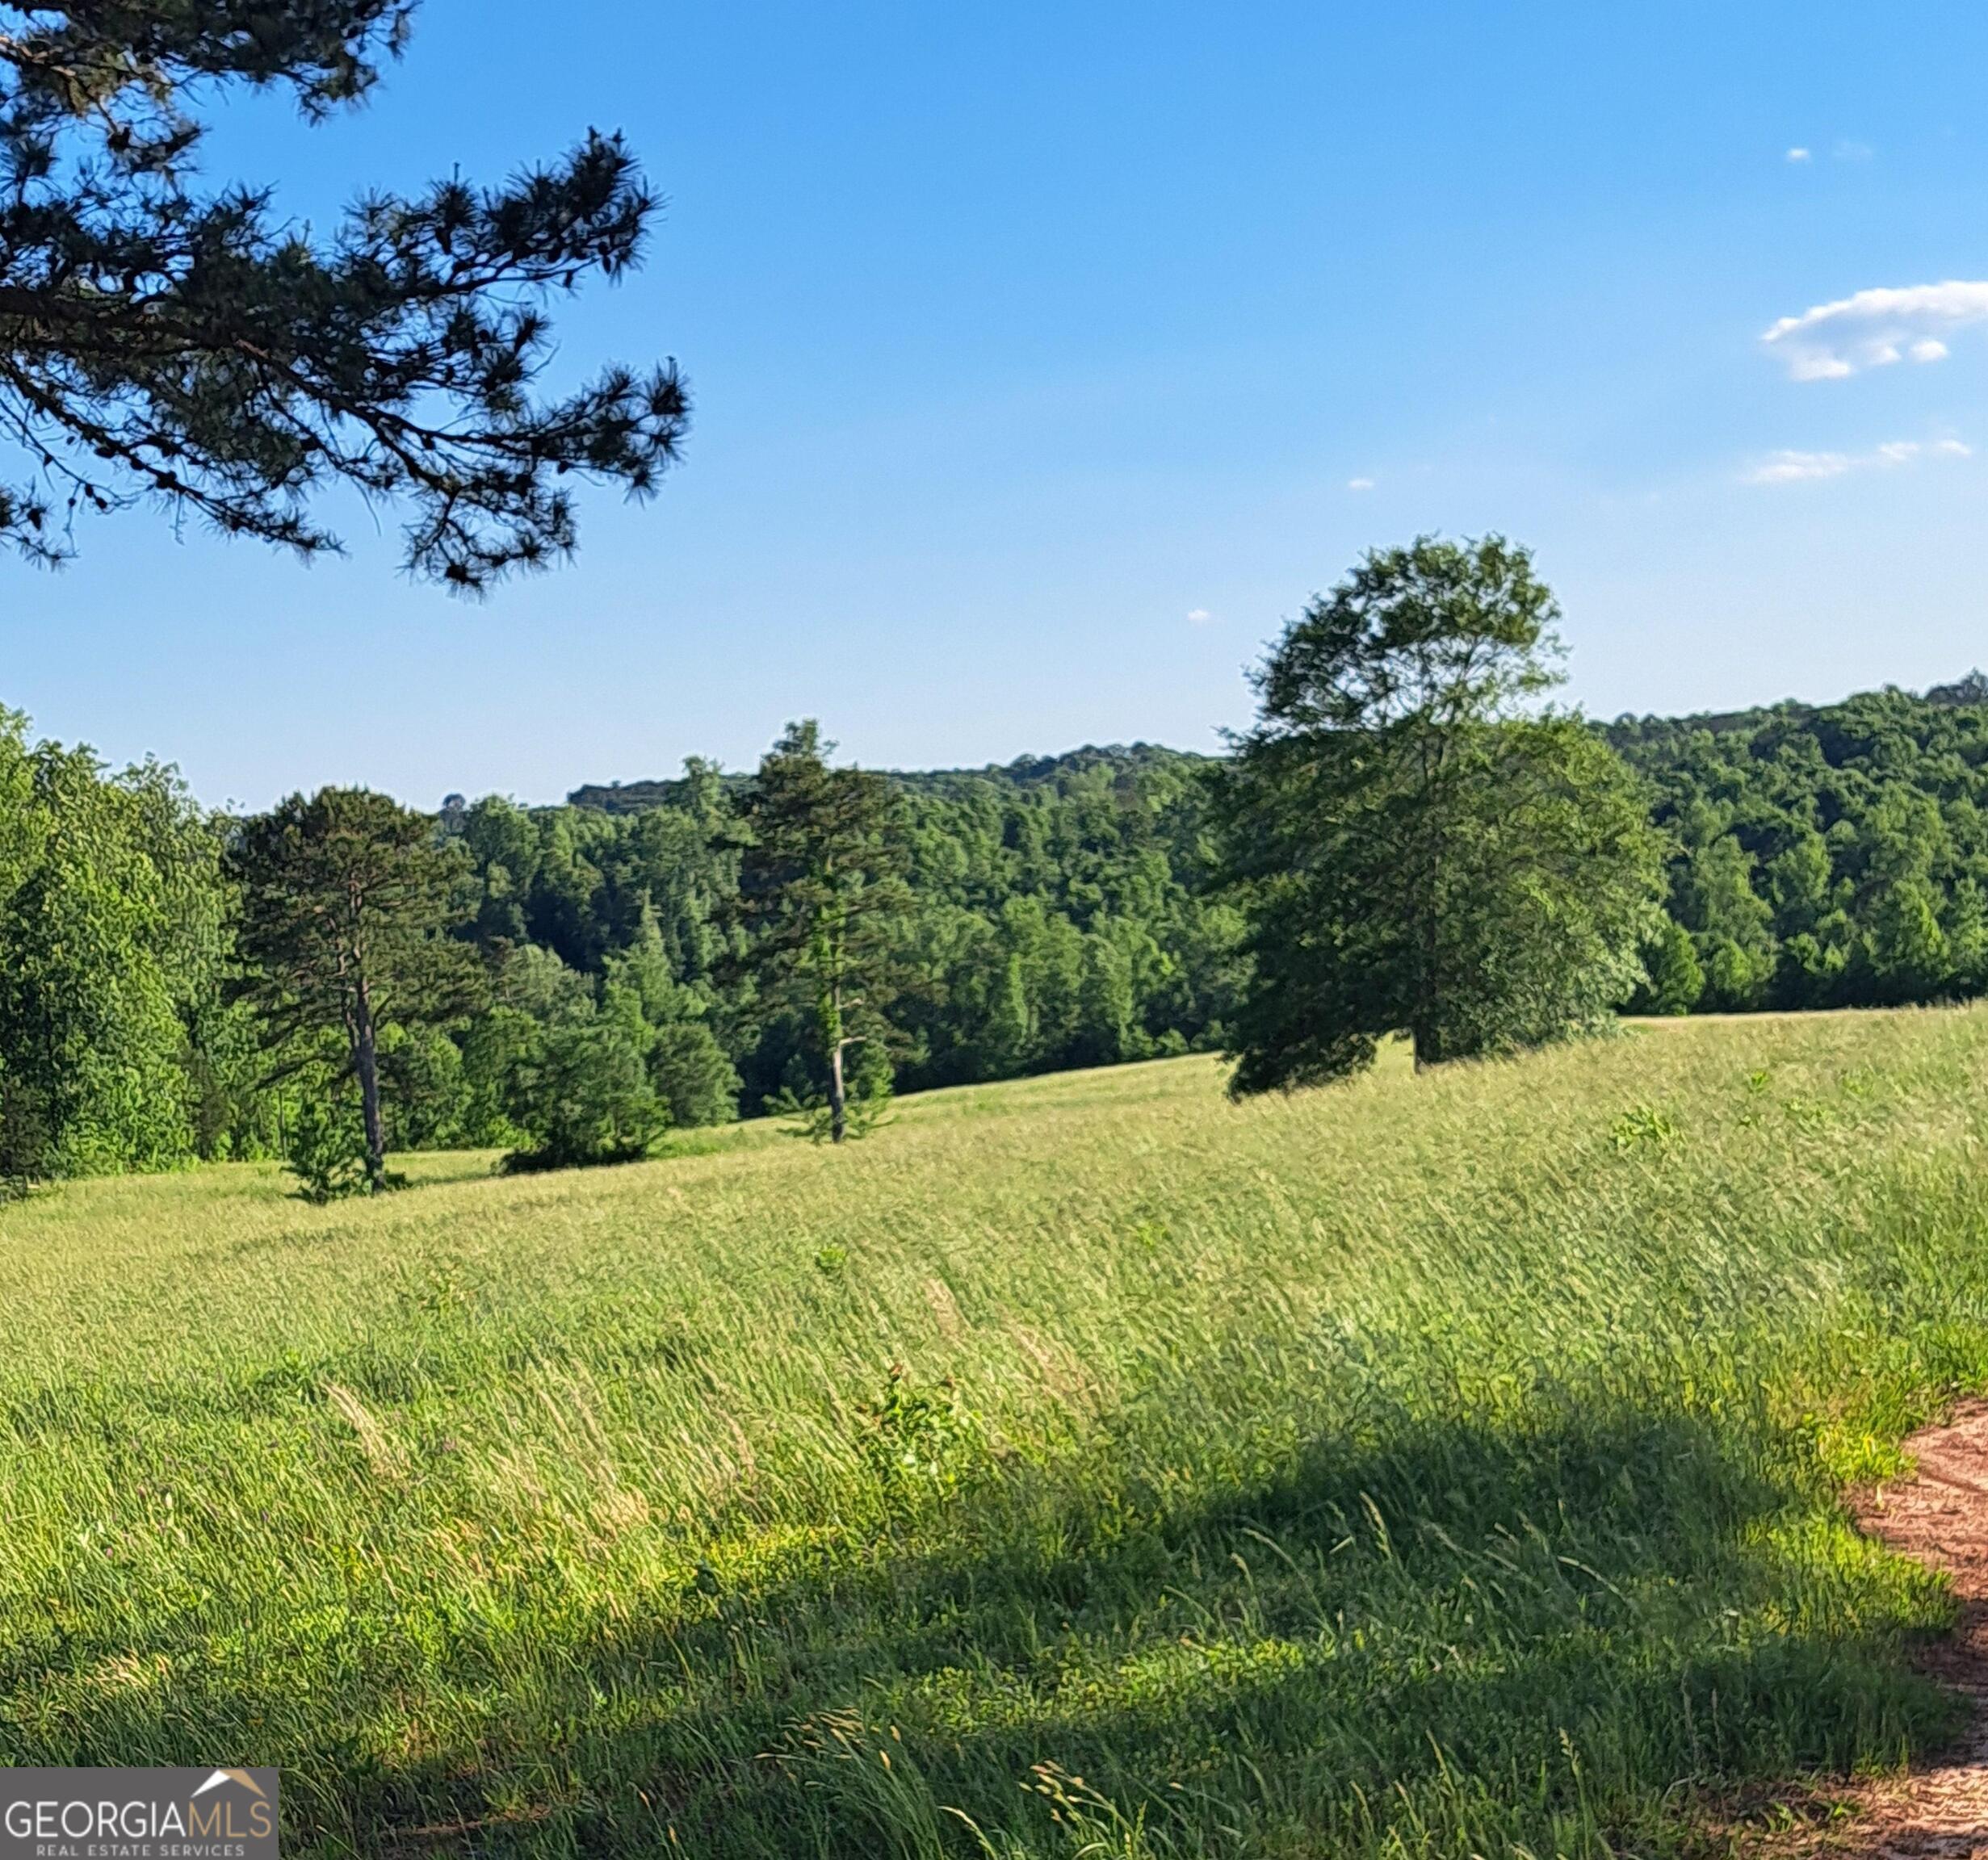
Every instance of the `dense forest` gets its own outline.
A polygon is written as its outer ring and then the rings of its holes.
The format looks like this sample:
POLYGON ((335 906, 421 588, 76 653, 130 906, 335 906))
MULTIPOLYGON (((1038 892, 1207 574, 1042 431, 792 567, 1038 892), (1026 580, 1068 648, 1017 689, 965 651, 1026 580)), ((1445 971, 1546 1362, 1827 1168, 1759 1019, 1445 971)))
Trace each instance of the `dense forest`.
MULTIPOLYGON (((710 1125, 810 1091, 804 1012, 751 971, 738 901, 744 781, 694 760, 681 780, 621 791, 618 804, 526 808, 500 798, 446 800, 430 829, 453 863, 450 935, 476 952, 489 983, 484 1005, 453 1022, 381 1025, 377 1055, 391 1147, 518 1143, 516 1085, 520 1070, 599 1074, 603 1053, 639 1054, 669 1125, 710 1125)), ((112 773, 85 752, 30 740, 24 719, 0 716, 0 1177, 15 1179, 284 1152, 317 1096, 310 1044, 272 1062, 242 991, 227 856, 245 823, 204 814, 170 772, 157 765, 112 773)), ((857 1057, 859 1072, 902 1090, 1221 1047, 1238 978, 1233 913, 1200 888, 1207 822, 1199 758, 1141 747, 1021 761, 1009 769, 892 778, 909 896, 890 932, 895 951, 888 1020, 857 1057)))
MULTIPOLYGON (((900 1090, 1221 1047, 1236 982, 1234 914, 1201 886, 1209 852, 1201 758, 1142 745, 1024 760, 1002 769, 893 776, 911 899, 895 933, 901 959, 891 1018, 890 1058, 900 1090)), ((765 1011, 750 987, 727 987, 736 933, 729 923, 740 858, 728 833, 747 781, 693 762, 681 781, 577 791, 565 807, 528 811, 500 799, 445 802, 440 826, 471 853, 476 894, 468 933, 500 966, 524 961, 639 991, 652 1016, 707 1021, 740 1073, 747 1108, 799 1079, 802 1036, 793 1014, 765 1011)))
POLYGON ((1602 733, 1652 789, 1655 819, 1673 840, 1666 928, 1645 956, 1651 981, 1636 1006, 1669 1012, 1887 1005, 1968 997, 1988 989, 1988 681, 1978 672, 1919 698, 1891 688, 1821 708, 1791 704, 1724 715, 1617 720, 1602 733))
MULTIPOLYGON (((518 1143, 521 1075, 556 1092, 565 1056, 609 1053, 647 1078, 657 1126, 703 1125, 803 1099, 814 1085, 803 1009, 753 970, 739 895, 752 779, 692 761, 679 779, 578 790, 559 807, 452 797, 425 824, 447 894, 447 935, 483 978, 476 1012, 384 1020, 377 1058, 392 1146, 518 1143)), ((1225 1046, 1244 978, 1236 911, 1207 885, 1213 854, 1207 758, 1142 745, 1022 760, 1004 768, 890 775, 905 894, 892 923, 890 1000, 853 1062, 869 1086, 908 1090, 1225 1046)), ((279 1152, 310 1115, 309 1043, 274 1062, 244 990, 231 857, 249 823, 204 811, 166 767, 111 773, 86 751, 32 739, 25 719, 0 712, 0 1178, 63 1175, 279 1152)), ((1642 777, 1669 849, 1667 916, 1643 951, 1650 978, 1631 1008, 1659 1012, 1892 1003, 1958 998, 1988 990, 1988 685, 1977 677, 1919 697, 1889 689, 1821 708, 1788 704, 1729 715, 1621 720, 1596 727, 1642 777)))

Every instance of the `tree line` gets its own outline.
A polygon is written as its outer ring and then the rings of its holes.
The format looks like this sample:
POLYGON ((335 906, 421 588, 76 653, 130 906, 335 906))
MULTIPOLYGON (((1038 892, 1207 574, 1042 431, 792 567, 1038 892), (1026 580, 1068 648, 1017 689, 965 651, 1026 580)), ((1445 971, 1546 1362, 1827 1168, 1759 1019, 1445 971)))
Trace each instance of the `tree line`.
POLYGON ((247 819, 206 813, 168 769, 107 771, 86 751, 31 741, 25 718, 7 714, 0 731, 0 1175, 15 1179, 220 1158, 287 1156, 318 1193, 383 1183, 388 1153, 427 1146, 501 1146, 522 1167, 644 1154, 661 1133, 778 1110, 833 1136, 873 1121, 891 1091, 1223 1046, 1239 985, 1235 914, 1198 885, 1210 827, 1200 763, 1162 751, 1103 752, 909 781, 836 766, 812 724, 792 727, 749 777, 694 761, 651 803, 624 811, 451 798, 432 815, 362 790, 329 789, 247 819))
POLYGON ((228 1158, 287 1157, 314 1194, 385 1186, 392 1152, 440 1146, 501 1147, 520 1168, 644 1155, 664 1133, 772 1112, 837 1142, 873 1125, 893 1092, 1197 1050, 1235 1055, 1239 1090, 1292 1087, 1357 1070, 1388 1034, 1407 1033, 1424 1064, 1526 1045, 1604 1024, 1613 1015, 1960 999, 1988 987, 1988 683, 1697 718, 1590 723, 1554 706, 1556 607, 1525 551, 1495 538, 1375 552, 1289 626, 1259 670, 1260 720, 1220 758, 1136 745, 973 770, 891 776, 839 766, 812 723, 793 725, 749 775, 693 759, 677 780, 581 791, 562 807, 451 796, 431 815, 363 790, 329 789, 246 818, 208 813, 157 763, 119 773, 0 712, 0 1177, 15 1180, 228 1158))
POLYGON ((1889 689, 1822 708, 1790 704, 1717 717, 1620 718, 1601 732, 1653 790, 1653 815, 1669 840, 1663 927, 1636 1005, 1664 1012, 1893 1005, 1970 998, 1988 990, 1988 681, 1978 672, 1920 697, 1889 689))

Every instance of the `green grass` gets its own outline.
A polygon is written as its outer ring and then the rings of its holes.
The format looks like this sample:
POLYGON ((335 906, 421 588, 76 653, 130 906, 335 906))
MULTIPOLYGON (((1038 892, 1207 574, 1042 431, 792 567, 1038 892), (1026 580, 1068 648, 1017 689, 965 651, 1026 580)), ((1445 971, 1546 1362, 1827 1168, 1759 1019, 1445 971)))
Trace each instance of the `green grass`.
POLYGON ((23 1763, 280 1762, 291 1852, 812 1856, 1550 1855, 1672 1852, 1733 1793, 1825 1770, 1888 1766, 1943 1732, 1948 1707, 1906 1668, 1910 1640, 1948 1618, 1938 1585, 1855 1535, 1838 1496, 1954 1391, 1988 1385, 1988 1012, 1682 1023, 1512 1063, 1415 1076, 1397 1058, 1350 1087, 1236 1108, 1206 1058, 933 1095, 867 1144, 835 1154, 752 1129, 648 1165, 497 1179, 487 1157, 413 1158, 409 1193, 315 1210, 259 1167, 80 1183, 0 1211, 0 1759, 23 1763))

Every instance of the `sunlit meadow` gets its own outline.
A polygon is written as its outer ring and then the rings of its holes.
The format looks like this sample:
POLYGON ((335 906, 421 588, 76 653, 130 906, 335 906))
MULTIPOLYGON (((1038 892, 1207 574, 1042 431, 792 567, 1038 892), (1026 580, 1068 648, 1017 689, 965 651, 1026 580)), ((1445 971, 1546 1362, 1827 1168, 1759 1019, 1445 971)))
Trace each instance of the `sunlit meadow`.
POLYGON ((929 1095, 842 1154, 747 1128, 640 1167, 502 1179, 487 1156, 413 1158, 407 1192, 319 1210, 259 1166, 80 1183, 0 1210, 0 1758, 19 1763, 280 1763, 291 1852, 889 1856, 1511 1855, 1671 1852, 1768 1784, 1896 1761, 1948 1721, 1905 1655, 1947 1606, 1932 1580, 1857 1539, 1839 1496, 1952 1391, 1988 1385, 1988 1012, 1693 1020, 1524 1059, 1416 1076, 1398 1058, 1352 1086, 1235 1107, 1206 1058, 929 1095))

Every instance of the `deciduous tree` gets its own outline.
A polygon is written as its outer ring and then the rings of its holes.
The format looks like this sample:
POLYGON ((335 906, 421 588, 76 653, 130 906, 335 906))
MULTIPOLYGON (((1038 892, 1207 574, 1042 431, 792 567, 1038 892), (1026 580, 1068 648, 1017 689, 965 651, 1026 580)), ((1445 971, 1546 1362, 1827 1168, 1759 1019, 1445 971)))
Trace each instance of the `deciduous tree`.
POLYGON ((28 741, 25 718, 0 709, 0 1178, 57 1175, 177 1163, 191 1152, 199 1009, 216 988, 225 945, 226 902, 216 835, 172 773, 154 764, 112 776, 84 748, 28 741))
POLYGON ((1554 601, 1525 552, 1495 537, 1464 543, 1429 538, 1372 555, 1289 626, 1257 676, 1261 715, 1216 781, 1229 881, 1244 912, 1255 971, 1237 1016, 1235 1090, 1244 1092, 1318 1082, 1367 1065, 1383 1037, 1406 1031, 1420 1066, 1539 1042, 1596 1022, 1628 996, 1642 976, 1635 950, 1653 920, 1661 850, 1639 784, 1579 718, 1542 708, 1555 682, 1554 601))

